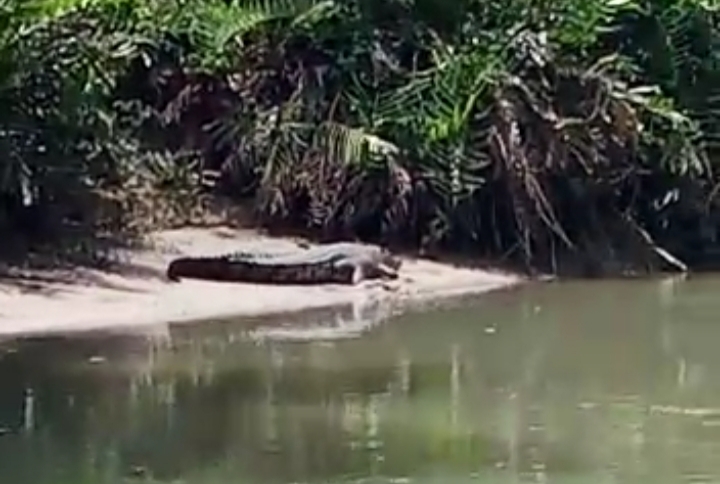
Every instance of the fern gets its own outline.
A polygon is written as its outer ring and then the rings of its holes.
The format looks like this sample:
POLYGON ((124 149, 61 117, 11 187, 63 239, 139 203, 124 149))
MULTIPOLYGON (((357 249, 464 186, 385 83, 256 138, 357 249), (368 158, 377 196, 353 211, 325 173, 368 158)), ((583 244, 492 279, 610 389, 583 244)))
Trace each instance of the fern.
POLYGON ((188 35, 196 53, 196 61, 202 68, 213 69, 229 66, 234 56, 234 49, 242 49, 242 36, 256 30, 265 24, 282 19, 298 24, 320 15, 332 3, 326 0, 205 0, 201 2, 191 2, 176 10, 177 14, 170 26, 173 32, 188 35))

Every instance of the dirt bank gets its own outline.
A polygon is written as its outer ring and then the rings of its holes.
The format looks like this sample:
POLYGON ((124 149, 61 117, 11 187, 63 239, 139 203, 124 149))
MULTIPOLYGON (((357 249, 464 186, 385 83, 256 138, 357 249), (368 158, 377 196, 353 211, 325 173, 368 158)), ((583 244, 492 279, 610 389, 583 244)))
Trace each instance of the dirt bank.
POLYGON ((121 253, 120 267, 110 272, 82 269, 67 271, 35 272, 24 278, 11 278, 0 281, 0 336, 32 333, 137 327, 166 323, 177 323, 205 319, 264 315, 353 303, 370 298, 405 302, 484 292, 520 282, 521 278, 513 275, 459 267, 448 264, 408 258, 404 261, 400 279, 389 287, 370 282, 355 287, 339 286, 314 286, 308 287, 218 283, 188 280, 172 284, 165 279, 164 272, 168 262, 179 255, 206 255, 258 247, 267 249, 297 246, 294 240, 262 236, 253 230, 215 229, 181 229, 153 234, 150 238, 152 248, 121 253))

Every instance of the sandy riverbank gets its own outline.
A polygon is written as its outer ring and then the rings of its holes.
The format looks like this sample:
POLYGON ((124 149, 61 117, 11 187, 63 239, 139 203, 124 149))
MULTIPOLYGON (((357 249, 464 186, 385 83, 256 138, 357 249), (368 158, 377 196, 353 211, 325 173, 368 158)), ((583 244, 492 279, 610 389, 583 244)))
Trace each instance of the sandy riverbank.
POLYGON ((267 237, 247 229, 221 229, 184 229, 155 233, 149 239, 152 249, 123 252, 118 270, 107 272, 86 269, 33 273, 29 279, 0 281, 0 336, 36 333, 128 328, 167 323, 176 323, 207 319, 264 315, 355 303, 360 299, 373 298, 399 300, 408 302, 484 292, 512 285, 521 281, 520 277, 508 274, 460 267, 434 261, 405 258, 399 281, 393 282, 391 288, 370 282, 353 287, 343 286, 319 286, 301 287, 219 283, 189 280, 174 284, 167 281, 164 274, 168 261, 180 255, 206 255, 261 247, 266 250, 297 245, 294 240, 267 237))

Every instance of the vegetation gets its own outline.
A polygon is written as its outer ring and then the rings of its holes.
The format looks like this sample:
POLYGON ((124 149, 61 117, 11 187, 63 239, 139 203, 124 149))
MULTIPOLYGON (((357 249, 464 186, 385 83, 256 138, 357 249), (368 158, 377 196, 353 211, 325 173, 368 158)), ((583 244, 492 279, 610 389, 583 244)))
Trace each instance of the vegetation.
POLYGON ((56 248, 69 232, 90 230, 103 241, 128 229, 137 234, 153 226, 185 222, 206 196, 201 175, 216 174, 211 192, 253 204, 258 221, 267 226, 304 228, 323 238, 353 237, 427 248, 441 247, 520 262, 529 268, 556 271, 612 272, 712 264, 718 246, 720 123, 714 116, 720 106, 720 16, 710 2, 695 0, 528 0, 440 2, 436 0, 0 0, 0 93, 5 107, 0 115, 0 232, 22 236, 22 248, 46 242, 56 248))

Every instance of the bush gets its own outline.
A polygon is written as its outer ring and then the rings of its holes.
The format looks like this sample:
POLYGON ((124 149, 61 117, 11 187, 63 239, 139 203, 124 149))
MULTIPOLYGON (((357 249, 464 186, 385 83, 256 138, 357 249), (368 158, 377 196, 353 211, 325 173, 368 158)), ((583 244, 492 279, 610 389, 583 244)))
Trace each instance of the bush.
MULTIPOLYGON (((187 212, 190 202, 170 202, 183 192, 185 200, 198 200, 198 174, 209 170, 221 173, 218 190, 253 202, 262 225, 302 227, 324 238, 353 237, 425 247, 446 247, 514 259, 543 270, 621 271, 707 263, 717 245, 715 108, 718 71, 716 13, 701 2, 686 0, 583 0, 486 2, 467 0, 440 5, 436 1, 276 0, 241 2, 228 0, 98 1, 81 9, 52 6, 25 12, 18 2, 6 1, 2 58, 9 74, 0 86, 11 107, 3 123, 6 154, 2 192, 7 220, 18 216, 22 190, 36 193, 33 203, 49 214, 49 207, 98 207, 83 197, 104 195, 115 204, 112 226, 127 226, 129 214, 160 212, 142 200, 158 198, 187 212)), ((167 223, 166 217, 153 217, 153 225, 167 223)))
POLYGON ((6 252, 18 246, 24 251, 47 244, 57 251, 95 249, 98 241, 110 241, 138 233, 133 211, 147 202, 153 188, 174 172, 174 155, 166 155, 162 149, 147 147, 140 135, 143 120, 153 115, 143 111, 139 100, 121 100, 117 95, 120 84, 138 59, 150 60, 157 51, 156 39, 159 34, 147 13, 134 2, 98 2, 79 8, 68 2, 28 2, 5 0, 0 7, 2 32, 0 95, 4 109, 0 115, 0 146, 5 155, 0 162, 0 228, 6 252))

